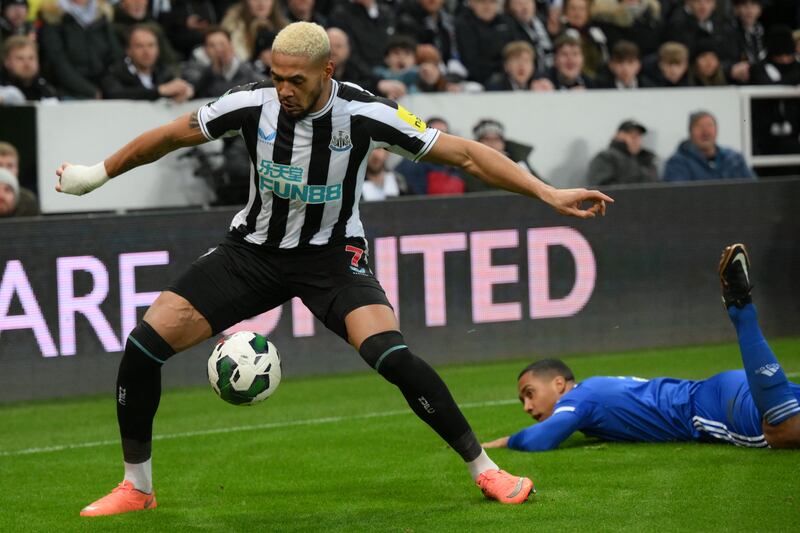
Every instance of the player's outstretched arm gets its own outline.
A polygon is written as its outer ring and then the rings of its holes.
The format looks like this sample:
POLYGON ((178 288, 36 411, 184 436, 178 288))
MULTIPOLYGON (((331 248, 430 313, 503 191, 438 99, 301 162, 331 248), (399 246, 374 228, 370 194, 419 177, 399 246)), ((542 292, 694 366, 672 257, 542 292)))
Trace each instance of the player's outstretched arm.
POLYGON ((480 143, 441 132, 434 145, 423 159, 429 161, 458 167, 491 185, 524 195, 539 198, 560 213, 581 218, 593 218, 598 214, 605 215, 606 202, 613 203, 613 199, 599 191, 583 189, 558 189, 546 184, 497 151, 480 143), (583 208, 584 201, 592 204, 587 208, 583 208))
POLYGON ((152 162, 179 148, 198 145, 208 141, 201 131, 196 111, 180 117, 169 123, 148 131, 138 136, 104 161, 92 166, 76 165, 64 163, 55 171, 59 179, 55 188, 59 192, 77 195, 83 195, 101 186, 108 180, 132 169, 152 162))

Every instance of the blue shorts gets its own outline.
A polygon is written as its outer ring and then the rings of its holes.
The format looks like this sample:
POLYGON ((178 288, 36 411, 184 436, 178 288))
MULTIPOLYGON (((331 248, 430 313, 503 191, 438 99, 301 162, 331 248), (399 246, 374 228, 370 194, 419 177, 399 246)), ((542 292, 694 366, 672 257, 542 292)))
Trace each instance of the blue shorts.
MULTIPOLYGON (((762 416, 758 411, 752 398, 744 370, 734 370, 721 373, 699 382, 692 396, 694 409, 692 421, 696 440, 715 442, 723 441, 740 446, 757 447, 767 447, 761 424, 762 416)), ((791 390, 800 402, 800 385, 790 383, 791 390)))

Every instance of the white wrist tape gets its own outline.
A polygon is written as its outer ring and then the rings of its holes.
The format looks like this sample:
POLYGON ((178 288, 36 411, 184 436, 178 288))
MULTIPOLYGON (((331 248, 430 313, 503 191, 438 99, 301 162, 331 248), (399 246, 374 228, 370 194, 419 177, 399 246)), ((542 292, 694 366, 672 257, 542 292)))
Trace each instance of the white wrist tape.
POLYGON ((60 183, 62 192, 75 195, 83 195, 99 187, 109 180, 104 164, 102 161, 94 166, 74 165, 70 165, 64 170, 60 179, 60 183))

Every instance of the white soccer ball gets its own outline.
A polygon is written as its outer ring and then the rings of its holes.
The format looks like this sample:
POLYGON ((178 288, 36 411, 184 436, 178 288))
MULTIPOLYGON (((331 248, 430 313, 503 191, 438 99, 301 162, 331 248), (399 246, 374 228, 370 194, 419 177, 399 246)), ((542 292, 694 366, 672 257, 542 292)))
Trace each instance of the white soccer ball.
POLYGON ((247 331, 240 331, 219 340, 213 350, 207 364, 209 383, 220 398, 234 405, 251 405, 265 400, 275 392, 281 380, 281 361, 276 347, 262 335, 247 331))

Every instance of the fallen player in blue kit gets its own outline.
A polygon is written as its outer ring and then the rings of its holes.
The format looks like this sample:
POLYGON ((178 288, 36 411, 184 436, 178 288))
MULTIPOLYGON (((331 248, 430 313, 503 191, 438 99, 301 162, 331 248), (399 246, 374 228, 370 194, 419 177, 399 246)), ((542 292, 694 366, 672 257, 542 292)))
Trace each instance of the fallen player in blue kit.
POLYGON ((645 379, 629 377, 591 377, 578 383, 569 367, 557 359, 540 360, 523 369, 518 378, 519 398, 524 408, 538 423, 514 434, 483 444, 487 448, 505 447, 523 451, 542 451, 554 449, 576 431, 608 441, 648 442, 693 441, 728 443, 745 447, 799 448, 800 441, 800 385, 789 382, 784 372, 760 331, 756 310, 751 300, 750 261, 744 245, 735 244, 725 248, 719 266, 723 300, 737 333, 744 369, 724 372, 700 381, 665 378, 645 379))

